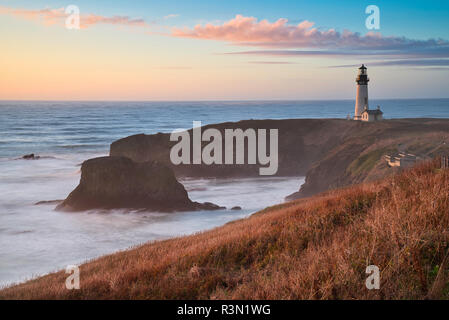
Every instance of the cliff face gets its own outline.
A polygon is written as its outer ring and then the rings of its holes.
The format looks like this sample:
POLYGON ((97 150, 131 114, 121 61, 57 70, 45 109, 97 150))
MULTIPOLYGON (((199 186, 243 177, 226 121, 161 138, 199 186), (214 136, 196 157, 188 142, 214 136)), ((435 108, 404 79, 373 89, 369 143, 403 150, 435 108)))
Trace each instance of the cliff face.
POLYGON ((207 205, 193 202, 189 199, 186 191, 182 184, 177 181, 172 171, 167 167, 157 162, 137 163, 128 158, 122 157, 102 157, 85 161, 82 165, 80 183, 61 204, 57 206, 57 210, 70 211, 80 211, 92 209, 104 209, 123 208, 146 209, 161 211, 178 211, 202 209, 214 209, 213 204, 207 205))
MULTIPOLYGON (((298 119, 291 120, 248 120, 235 123, 226 123, 204 126, 202 131, 212 128, 218 129, 225 138, 224 129, 240 129, 244 131, 248 129, 267 129, 267 136, 270 129, 278 129, 279 157, 277 176, 294 176, 305 175, 313 162, 325 155, 329 149, 336 147, 348 134, 357 127, 358 123, 342 120, 298 119)), ((253 165, 244 164, 240 165, 208 165, 204 164, 190 165, 173 165, 170 160, 170 148, 178 142, 170 142, 170 134, 160 134, 148 135, 140 134, 121 139, 112 143, 110 149, 110 155, 127 157, 137 162, 153 161, 157 160, 173 169, 177 177, 246 177, 259 175, 259 168, 264 166, 258 163, 253 165)), ((223 143, 222 151, 224 164, 224 158, 226 145, 223 143)), ((245 155, 248 147, 245 143, 245 155)), ((204 147, 210 142, 203 142, 204 147)), ((190 136, 192 136, 192 130, 189 130, 190 136)))
MULTIPOLYGON (((382 160, 383 153, 397 151, 404 151, 413 153, 425 158, 442 153, 449 153, 449 119, 412 119, 390 120, 373 123, 335 119, 293 119, 289 120, 247 120, 234 123, 225 123, 205 126, 201 129, 216 128, 223 134, 225 129, 279 129, 279 167, 276 176, 306 176, 306 182, 297 193, 291 195, 289 199, 307 196, 330 189, 364 181, 368 181, 383 177, 397 171, 396 169, 387 167, 382 160)), ((260 164, 252 165, 173 165, 170 160, 170 148, 177 142, 171 142, 168 134, 159 133, 154 135, 134 135, 111 143, 110 156, 123 156, 141 162, 157 160, 173 169, 177 177, 235 177, 258 176, 260 164)))

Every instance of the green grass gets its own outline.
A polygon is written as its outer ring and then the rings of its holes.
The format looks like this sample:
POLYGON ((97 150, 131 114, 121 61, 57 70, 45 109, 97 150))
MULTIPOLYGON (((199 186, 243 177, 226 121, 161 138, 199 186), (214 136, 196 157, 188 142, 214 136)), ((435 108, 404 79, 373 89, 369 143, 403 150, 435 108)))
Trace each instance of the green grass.
POLYGON ((364 173, 371 171, 382 157, 385 154, 397 152, 397 149, 390 147, 385 147, 368 152, 362 155, 355 160, 348 166, 347 171, 353 176, 357 176, 364 173))

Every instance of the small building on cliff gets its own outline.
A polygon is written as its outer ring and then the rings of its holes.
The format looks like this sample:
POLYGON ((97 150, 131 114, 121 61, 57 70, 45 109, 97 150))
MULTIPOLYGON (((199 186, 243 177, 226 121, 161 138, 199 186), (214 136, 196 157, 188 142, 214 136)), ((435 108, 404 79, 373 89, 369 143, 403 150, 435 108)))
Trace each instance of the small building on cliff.
POLYGON ((364 121, 379 121, 383 119, 383 113, 380 109, 380 106, 378 106, 377 109, 373 110, 371 110, 366 107, 362 113, 361 116, 361 120, 364 121))
POLYGON ((401 152, 397 153, 399 154, 395 154, 385 155, 384 157, 389 167, 409 167, 414 165, 418 160, 417 156, 416 156, 412 154, 401 152))

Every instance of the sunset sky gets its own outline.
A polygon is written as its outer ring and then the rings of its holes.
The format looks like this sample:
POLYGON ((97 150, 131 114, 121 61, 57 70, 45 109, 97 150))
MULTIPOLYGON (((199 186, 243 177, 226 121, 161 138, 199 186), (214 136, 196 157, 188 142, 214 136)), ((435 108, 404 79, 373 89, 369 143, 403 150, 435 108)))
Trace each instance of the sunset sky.
POLYGON ((449 1, 314 1, 286 0, 266 1, 186 1, 50 1, 0 1, 0 100, 231 100, 284 99, 353 99, 355 92, 355 78, 358 64, 365 63, 369 68, 371 98, 429 98, 449 97, 449 1), (65 27, 65 8, 70 5, 78 5, 81 16, 81 30, 70 30, 65 27), (380 8, 380 30, 368 30, 365 25, 365 7, 374 4, 380 8))

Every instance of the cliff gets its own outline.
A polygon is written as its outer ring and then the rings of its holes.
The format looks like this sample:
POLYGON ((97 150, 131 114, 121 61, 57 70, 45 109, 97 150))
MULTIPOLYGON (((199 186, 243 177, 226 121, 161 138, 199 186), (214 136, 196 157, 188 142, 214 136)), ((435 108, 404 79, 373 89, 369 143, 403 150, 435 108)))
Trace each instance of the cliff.
MULTIPOLYGON (((276 176, 292 176, 305 175, 313 162, 325 156, 328 149, 336 147, 351 131, 358 127, 358 123, 341 120, 299 119, 292 120, 248 120, 232 123, 224 123, 205 126, 201 129, 204 131, 210 128, 214 128, 220 131, 224 138, 224 129, 240 129, 244 131, 248 129, 278 129, 279 135, 279 167, 276 176)), ((199 164, 195 165, 173 165, 170 160, 170 148, 177 142, 171 142, 169 134, 158 133, 154 135, 148 135, 140 134, 121 139, 112 143, 110 149, 110 156, 124 156, 139 162, 158 160, 173 169, 177 177, 237 177, 258 176, 261 164, 247 165, 214 165, 199 164)), ((222 151, 224 164, 225 145, 223 144, 222 151)), ((245 155, 248 149, 245 144, 245 155)), ((204 147, 208 142, 203 142, 204 147)), ((189 132, 192 136, 192 128, 189 132)))

